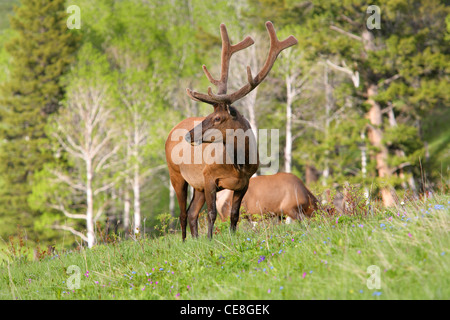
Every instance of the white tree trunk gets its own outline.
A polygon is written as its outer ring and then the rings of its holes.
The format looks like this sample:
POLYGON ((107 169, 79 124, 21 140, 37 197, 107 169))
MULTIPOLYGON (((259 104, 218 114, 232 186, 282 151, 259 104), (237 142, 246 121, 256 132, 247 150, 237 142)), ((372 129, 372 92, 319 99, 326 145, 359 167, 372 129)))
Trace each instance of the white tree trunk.
POLYGON ((87 235, 88 243, 88 248, 92 248, 95 242, 95 236, 93 216, 93 199, 92 180, 93 176, 92 169, 92 164, 89 158, 86 162, 87 177, 86 182, 86 199, 87 203, 86 218, 87 235))
MULTIPOLYGON (((328 67, 325 63, 324 74, 325 99, 325 107, 326 111, 325 126, 324 130, 325 140, 327 140, 329 136, 330 117, 331 111, 331 106, 330 87, 328 81, 328 67)), ((327 184, 330 172, 329 165, 328 156, 329 158, 329 150, 325 150, 325 157, 323 174, 323 178, 322 182, 323 186, 326 186, 327 184)))
POLYGON ((130 212, 131 204, 130 193, 128 187, 129 183, 129 179, 127 178, 126 180, 124 192, 124 209, 123 216, 125 235, 127 238, 130 224, 130 212))
POLYGON ((171 216, 174 217, 175 217, 175 191, 169 179, 169 211, 171 216))
POLYGON ((139 162, 140 158, 140 140, 141 140, 139 120, 140 116, 135 108, 133 115, 134 125, 133 140, 133 155, 134 159, 132 185, 133 184, 134 213, 134 233, 135 235, 141 232, 141 215, 140 192, 140 166, 139 162))
POLYGON ((56 170, 53 172, 58 181, 68 186, 76 196, 81 192, 86 202, 86 214, 74 214, 70 212, 62 199, 57 199, 58 204, 49 204, 53 208, 59 210, 67 217, 73 219, 82 219, 86 221, 86 236, 69 226, 53 226, 57 229, 67 230, 80 237, 87 242, 89 249, 95 245, 95 223, 108 205, 108 200, 102 203, 94 214, 94 200, 97 195, 114 187, 115 180, 99 181, 98 177, 108 177, 103 173, 106 166, 111 164, 112 157, 117 153, 119 145, 112 146, 112 142, 117 132, 107 126, 111 118, 111 110, 104 107, 107 103, 106 96, 107 86, 87 85, 83 84, 69 92, 69 104, 67 108, 62 109, 56 121, 59 129, 53 135, 71 158, 81 160, 75 162, 74 172, 63 173, 56 170))
POLYGON ((292 80, 288 75, 286 78, 287 95, 286 110, 286 134, 285 157, 285 172, 290 173, 292 164, 292 102, 293 98, 292 89, 292 80))
POLYGON ((365 180, 366 177, 367 171, 367 152, 365 144, 365 140, 366 136, 365 135, 365 131, 361 131, 360 137, 364 144, 360 149, 361 151, 361 170, 362 176, 365 180))
POLYGON ((258 87, 251 92, 247 96, 247 98, 245 104, 248 110, 249 114, 249 121, 252 128, 252 130, 255 136, 256 142, 258 138, 258 128, 256 118, 256 114, 255 110, 258 87))
POLYGON ((135 164, 134 167, 133 189, 134 199, 134 232, 135 234, 140 233, 141 225, 141 217, 140 196, 140 183, 139 168, 138 164, 135 164))

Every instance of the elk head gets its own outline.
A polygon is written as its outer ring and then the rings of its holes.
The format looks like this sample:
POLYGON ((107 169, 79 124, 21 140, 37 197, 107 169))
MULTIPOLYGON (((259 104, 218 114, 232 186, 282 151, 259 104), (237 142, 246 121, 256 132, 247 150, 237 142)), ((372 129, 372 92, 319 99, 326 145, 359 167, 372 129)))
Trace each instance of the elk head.
POLYGON ((245 118, 241 115, 235 107, 221 104, 216 106, 214 112, 206 117, 203 121, 186 134, 185 139, 193 145, 198 145, 202 143, 216 143, 221 142, 226 143, 226 130, 233 130, 242 129, 245 131, 251 128, 245 118))
POLYGON ((254 43, 252 37, 247 37, 242 41, 235 45, 231 45, 225 24, 221 24, 220 27, 222 42, 221 65, 221 72, 219 80, 214 79, 204 64, 203 71, 210 82, 217 87, 217 94, 213 93, 211 87, 208 87, 208 94, 203 94, 186 88, 189 97, 194 100, 204 102, 213 105, 215 111, 206 117, 198 126, 194 128, 186 135, 185 139, 192 144, 218 142, 216 133, 213 138, 212 133, 217 132, 221 132, 222 141, 226 144, 226 129, 242 129, 245 131, 250 129, 249 122, 231 105, 236 101, 244 97, 260 84, 266 77, 271 69, 279 53, 283 50, 298 43, 294 36, 290 36, 283 41, 279 41, 272 23, 269 20, 265 25, 270 38, 270 47, 268 56, 263 67, 257 75, 253 77, 250 67, 247 65, 247 76, 248 82, 238 90, 230 94, 227 94, 227 85, 230 59, 233 54, 248 47, 254 43), (201 129, 197 127, 201 125, 201 129))

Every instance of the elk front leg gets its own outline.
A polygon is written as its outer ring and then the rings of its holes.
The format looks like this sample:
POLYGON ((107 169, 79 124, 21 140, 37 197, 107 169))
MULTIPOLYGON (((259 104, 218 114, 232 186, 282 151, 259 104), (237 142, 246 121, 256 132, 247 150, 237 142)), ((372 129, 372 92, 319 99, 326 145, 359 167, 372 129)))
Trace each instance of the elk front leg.
POLYGON ((246 192, 248 187, 247 186, 244 190, 234 191, 233 195, 232 204, 230 215, 230 227, 231 231, 235 232, 236 230, 238 219, 239 221, 240 208, 242 200, 246 192))
POLYGON ((205 197, 204 192, 194 189, 194 195, 192 200, 189 206, 187 214, 188 214, 189 223, 192 236, 193 237, 197 238, 198 236, 198 215, 205 201, 205 197))
POLYGON ((207 206, 208 214, 208 237, 211 241, 213 233, 213 229, 217 214, 216 207, 216 196, 217 188, 214 182, 209 184, 205 185, 205 188, 204 193, 207 206))

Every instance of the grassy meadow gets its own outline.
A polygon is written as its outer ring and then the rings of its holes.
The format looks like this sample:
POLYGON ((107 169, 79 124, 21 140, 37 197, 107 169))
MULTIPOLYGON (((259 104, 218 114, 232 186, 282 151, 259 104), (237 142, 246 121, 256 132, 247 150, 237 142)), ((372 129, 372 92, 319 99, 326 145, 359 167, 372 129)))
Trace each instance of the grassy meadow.
MULTIPOLYGON (((87 0, 0 0, 0 300, 171 300, 189 301, 198 300, 450 300, 449 248, 450 176, 450 8, 446 1, 407 0, 379 1, 376 6, 366 1, 329 1, 243 0, 237 1, 87 0), (263 219, 254 225, 242 216, 236 233, 230 233, 229 222, 216 221, 213 240, 206 239, 206 213, 200 214, 200 238, 182 241, 176 199, 168 168, 168 156, 186 156, 186 149, 173 152, 164 145, 173 127, 185 118, 209 116, 205 124, 228 135, 228 129, 249 129, 232 110, 230 101, 258 134, 259 175, 278 171, 293 172, 317 197, 328 201, 313 217, 289 225, 275 219, 263 219), (328 196, 335 191, 348 205, 340 212, 341 202, 328 196), (292 35, 299 43, 285 49, 292 35)), ((205 177, 218 185, 228 176, 224 171, 204 166, 205 177)), ((247 176, 240 164, 241 148, 236 145, 236 170, 247 176)), ((202 157, 221 149, 205 149, 202 157)))
POLYGON ((215 299, 226 300, 241 299, 245 300, 352 299, 450 299, 449 249, 450 245, 449 228, 450 196, 436 196, 426 201, 418 200, 401 204, 396 209, 386 210, 358 208, 346 216, 318 214, 312 219, 288 225, 262 221, 254 227, 246 220, 240 220, 236 234, 230 234, 228 223, 216 221, 216 232, 211 242, 206 237, 206 215, 201 216, 201 234, 198 240, 189 236, 184 244, 178 231, 157 237, 123 240, 115 236, 99 234, 98 244, 93 249, 57 250, 50 254, 40 249, 33 261, 27 258, 28 248, 22 237, 15 237, 12 243, 4 243, 0 273, 0 299, 165 299, 196 300, 215 299), (370 276, 366 268, 373 265, 380 268, 381 289, 368 289, 367 282, 370 276), (68 289, 68 284, 75 284, 78 276, 79 288, 68 289), (77 266, 80 273, 72 270, 70 266, 77 266))

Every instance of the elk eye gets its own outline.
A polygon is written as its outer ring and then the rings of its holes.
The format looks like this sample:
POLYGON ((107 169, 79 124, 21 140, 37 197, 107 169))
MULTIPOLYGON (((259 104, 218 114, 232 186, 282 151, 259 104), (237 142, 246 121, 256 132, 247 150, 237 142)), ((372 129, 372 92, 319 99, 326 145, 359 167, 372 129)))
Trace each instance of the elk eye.
POLYGON ((221 118, 219 117, 217 117, 213 120, 216 122, 220 122, 221 118))

